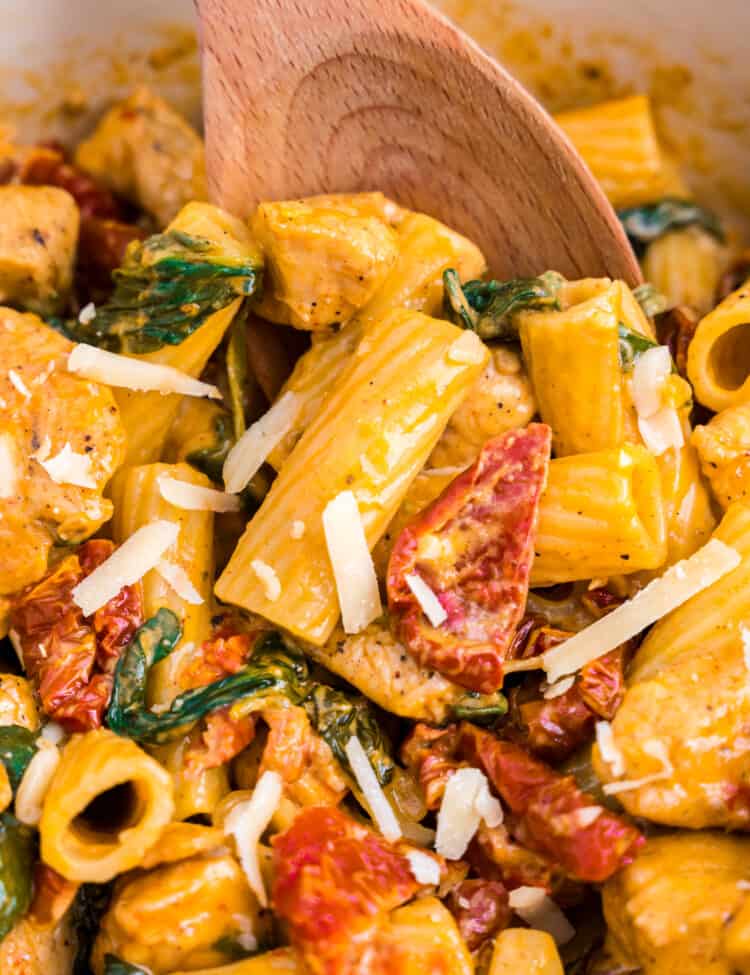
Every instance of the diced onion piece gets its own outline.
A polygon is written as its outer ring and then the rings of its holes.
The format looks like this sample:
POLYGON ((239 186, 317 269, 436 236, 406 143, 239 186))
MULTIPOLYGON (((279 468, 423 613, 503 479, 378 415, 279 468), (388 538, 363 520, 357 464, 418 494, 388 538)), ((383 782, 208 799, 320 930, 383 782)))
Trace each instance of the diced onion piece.
POLYGON ((575 930, 557 905, 547 894, 543 888, 523 886, 509 892, 509 906, 518 916, 533 928, 546 932, 551 935, 558 945, 563 945, 570 941, 575 935, 575 930))
POLYGON ((187 573, 182 566, 161 558, 155 569, 182 600, 191 605, 200 605, 204 602, 203 598, 192 583, 187 573))
POLYGON ((344 631, 350 635, 361 631, 382 613, 382 607, 376 574, 366 538, 356 498, 351 491, 343 491, 327 504, 323 514, 323 524, 327 547, 335 580, 344 631))
POLYGON ((157 482, 161 496, 169 503, 181 509, 188 510, 222 512, 232 512, 240 510, 241 502, 238 496, 203 486, 189 483, 166 475, 161 475, 157 482))
POLYGON ((409 862, 412 874, 419 884, 432 885, 437 886, 440 882, 440 866, 437 860, 432 856, 422 851, 416 850, 411 850, 406 855, 409 862))
POLYGON ((16 462, 16 453, 13 439, 8 433, 2 433, 0 437, 0 499, 6 499, 11 497, 15 494, 18 480, 18 468, 16 462))
POLYGON ((457 769, 447 782, 437 819, 436 851, 447 859, 456 860, 463 856, 479 826, 481 821, 481 815, 476 806, 476 801, 485 777, 481 771, 474 768, 467 767, 457 769))
POLYGON ((438 627, 446 620, 448 615, 434 592, 419 575, 413 573, 404 575, 406 583, 433 627, 438 627))
POLYGON ((625 770, 625 763, 624 758, 620 750, 615 743, 612 728, 610 723, 606 721, 599 721, 595 726, 596 740, 602 760, 609 766, 613 776, 618 777, 624 774, 625 770))
POLYGON ((179 525, 165 520, 157 520, 141 527, 72 590, 73 601, 80 607, 85 616, 90 616, 120 592, 124 586, 136 583, 148 572, 156 567, 164 554, 176 541, 179 533, 179 525))
POLYGON ((283 782, 279 773, 268 769, 260 776, 250 799, 237 804, 227 815, 224 821, 224 832, 234 838, 238 856, 249 885, 262 907, 268 907, 268 900, 263 881, 258 856, 258 843, 276 811, 282 796, 283 782))
POLYGON ((679 415, 674 407, 666 406, 649 417, 638 417, 638 428, 645 445, 657 457, 672 448, 681 448, 684 444, 684 435, 679 415))
POLYGON ((228 454, 223 467, 223 477, 226 491, 236 495, 243 490, 258 471, 269 455, 285 436, 296 418, 299 408, 299 396, 288 390, 273 404, 269 410, 246 430, 228 454))
POLYGON ((276 601, 280 597, 282 590, 281 583, 277 574, 273 568, 265 562, 259 559, 251 560, 250 567, 251 569, 263 586, 266 598, 272 602, 276 601))
POLYGON ((384 838, 392 842, 401 838, 402 831, 394 811, 380 785, 367 755, 358 737, 352 736, 344 748, 352 771, 370 812, 384 838))
POLYGON ((81 342, 74 346, 68 357, 68 371, 107 385, 141 391, 157 391, 163 394, 172 393, 197 397, 221 399, 221 392, 214 386, 200 381, 174 368, 106 351, 81 342))
POLYGON ((60 753, 55 745, 44 739, 39 739, 39 748, 27 767, 19 784, 15 801, 15 815, 20 822, 29 826, 37 826, 41 819, 44 800, 60 761, 60 753))
POLYGON ((447 351, 447 356, 450 361, 461 364, 479 364, 485 360, 487 350, 480 338, 473 331, 464 331, 461 336, 451 343, 447 351))
POLYGON ((665 346, 658 346, 646 350, 638 356, 633 369, 632 382, 632 390, 633 402, 639 417, 649 417, 661 410, 664 405, 663 394, 665 384, 672 371, 672 361, 669 349, 665 346))
POLYGON ((73 452, 70 442, 66 442, 61 451, 56 455, 47 459, 42 459, 40 454, 35 458, 55 483, 72 485, 84 488, 96 489, 97 483, 91 472, 91 460, 89 454, 73 452))
POLYGON ((605 784, 602 788, 605 795, 616 795, 628 791, 633 791, 660 781, 671 778, 674 772, 665 744, 656 738, 643 743, 643 751, 655 758, 662 764, 662 769, 639 779, 625 780, 605 784))
POLYGON ((689 558, 672 566, 659 578, 653 581, 634 597, 537 659, 546 671, 549 683, 554 683, 562 677, 572 673, 630 639, 701 591, 710 586, 739 565, 741 558, 735 550, 717 539, 712 539, 689 558))

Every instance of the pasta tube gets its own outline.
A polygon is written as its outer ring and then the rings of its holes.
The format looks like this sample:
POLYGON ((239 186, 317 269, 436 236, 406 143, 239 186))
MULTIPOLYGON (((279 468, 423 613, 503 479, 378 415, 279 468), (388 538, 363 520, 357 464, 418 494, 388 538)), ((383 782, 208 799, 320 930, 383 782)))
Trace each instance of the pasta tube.
POLYGON ((176 972, 172 975, 307 975, 308 969, 293 948, 283 947, 230 964, 196 970, 176 972))
MULTIPOLYGON (((157 570, 147 573, 142 581, 145 618, 151 618, 162 606, 172 610, 182 622, 182 639, 176 650, 152 668, 149 675, 148 692, 150 705, 166 705, 184 689, 180 679, 180 672, 187 658, 211 636, 214 516, 212 512, 177 508, 162 497, 159 488, 159 477, 166 476, 200 486, 210 486, 210 481, 188 464, 154 464, 124 468, 115 478, 111 489, 115 508, 113 535, 119 544, 143 525, 155 520, 164 519, 179 524, 180 530, 174 552, 169 552, 166 560, 180 568, 201 600, 197 605, 181 596, 157 570)), ((180 819, 210 812, 229 788, 226 768, 200 769, 189 775, 184 765, 184 756, 195 733, 190 733, 182 739, 153 750, 154 754, 171 774, 174 788, 175 816, 180 819)))
MULTIPOLYGON (((182 399, 179 395, 118 389, 114 391, 127 437, 126 463, 130 465, 147 463, 160 459, 163 446, 182 399)), ((240 306, 242 300, 239 297, 207 318, 205 322, 178 345, 165 345, 155 351, 133 357, 144 361, 170 366, 195 377, 199 376, 227 330, 240 306)), ((193 202, 184 207, 168 227, 166 232, 177 231, 220 243, 228 253, 261 263, 257 248, 243 223, 209 204, 193 202)))
POLYGON ((724 249, 715 236, 697 227, 689 227, 667 233, 650 243, 642 260, 643 276, 674 305, 687 305, 702 315, 707 314, 713 306, 717 287, 725 266, 724 249))
POLYGON ((148 849, 154 845, 173 814, 172 784, 168 773, 130 739, 122 738, 104 728, 73 737, 63 749, 61 759, 45 797, 40 825, 42 860, 70 881, 105 883, 118 874, 137 867, 148 849))
POLYGON ((656 133, 649 100, 646 96, 637 95, 555 115, 555 120, 583 158, 614 207, 621 208, 647 203, 670 193, 680 195, 686 192, 674 169, 661 150, 656 133))
POLYGON ((631 672, 631 682, 646 680, 679 657, 694 652, 695 648, 710 645, 716 656, 728 653, 737 643, 739 626, 750 622, 750 508, 739 501, 730 506, 713 535, 740 553, 742 561, 738 567, 696 595, 656 624, 640 647, 631 672))
POLYGON ((556 459, 550 462, 548 485, 541 500, 531 584, 536 587, 603 576, 627 574, 643 569, 656 569, 664 563, 667 553, 667 537, 659 471, 654 457, 642 446, 626 445, 620 448, 556 459))
POLYGON ((323 531, 322 514, 329 501, 347 489, 355 494, 369 548, 377 542, 459 403, 479 377, 489 355, 477 338, 447 323, 401 309, 368 329, 356 355, 284 466, 258 513, 252 520, 215 588, 220 599, 257 612, 312 644, 323 645, 340 616, 337 595, 323 531), (301 520, 305 530, 300 538, 290 540, 290 525, 301 520), (263 568, 263 579, 251 567, 253 563, 263 568))
POLYGON ((519 315, 520 333, 524 356, 542 419, 552 427, 554 449, 557 456, 596 451, 618 446, 627 440, 639 441, 634 412, 627 395, 619 357, 619 327, 621 322, 633 331, 651 338, 650 327, 631 292, 622 281, 591 280, 564 292, 567 307, 560 311, 528 311, 519 315))
POLYGON ((670 565, 691 555, 707 542, 716 525, 709 490, 701 474, 695 447, 687 444, 681 448, 667 450, 656 459, 661 479, 664 512, 667 530, 667 556, 665 565, 670 565))
POLYGON ((696 332, 688 348, 688 377, 693 386, 697 399, 704 405, 717 412, 750 400, 750 288, 747 283, 728 296, 712 311, 699 322, 696 332))

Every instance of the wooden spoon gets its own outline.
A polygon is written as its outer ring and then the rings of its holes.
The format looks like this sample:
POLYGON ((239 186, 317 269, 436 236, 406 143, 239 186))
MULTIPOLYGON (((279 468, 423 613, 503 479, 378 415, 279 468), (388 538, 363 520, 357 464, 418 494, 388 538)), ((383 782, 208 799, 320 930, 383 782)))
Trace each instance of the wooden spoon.
POLYGON ((404 205, 431 214, 480 244, 496 277, 529 276, 551 268, 571 277, 607 275, 633 284, 641 280, 637 262, 610 204, 574 149, 547 114, 522 86, 436 11, 418 0, 196 0, 199 11, 209 188, 214 200, 234 213, 247 217, 260 200, 287 199, 320 193, 380 189, 404 205))

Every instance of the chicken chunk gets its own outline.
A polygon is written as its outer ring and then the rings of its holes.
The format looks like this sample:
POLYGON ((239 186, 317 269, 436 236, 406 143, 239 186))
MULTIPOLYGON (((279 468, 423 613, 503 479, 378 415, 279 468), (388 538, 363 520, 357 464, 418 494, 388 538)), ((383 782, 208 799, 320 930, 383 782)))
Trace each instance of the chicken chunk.
POLYGON ((750 839, 709 833, 682 833, 651 838, 635 861, 606 883, 603 892, 603 908, 608 927, 606 950, 613 963, 610 970, 625 971, 636 969, 643 975, 745 975, 750 972, 750 957, 745 950, 750 927, 746 906, 750 905, 750 839))
POLYGON ((247 951, 255 947, 258 905, 242 870, 232 856, 219 850, 215 854, 195 857, 132 875, 121 883, 102 922, 92 955, 92 968, 96 975, 103 975, 105 955, 113 954, 132 965, 145 967, 154 975, 166 975, 182 968, 189 970, 226 964, 232 958, 232 950, 247 951))
POLYGON ((69 914, 67 918, 55 928, 41 928, 26 920, 21 920, 0 943, 0 972, 15 975, 72 975, 77 947, 77 940, 69 914))
POLYGON ((10 185, 0 187, 0 303, 18 305, 43 315, 55 314, 62 309, 71 287, 73 267, 79 229, 79 210, 72 196, 64 190, 55 187, 10 185))
POLYGON ((393 636, 388 626, 376 621, 359 634, 346 636, 341 630, 335 630, 327 644, 321 647, 308 646, 305 651, 319 663, 346 680, 382 708, 403 717, 439 725, 450 719, 454 707, 467 696, 466 690, 447 680, 438 673, 421 668, 409 653, 393 636))
POLYGON ((256 310, 263 317, 275 322, 313 331, 345 323, 369 300, 394 264, 398 255, 398 239, 396 233, 382 220, 374 216, 357 214, 349 207, 335 208, 329 204, 319 205, 312 199, 260 204, 252 219, 251 227, 266 256, 267 289, 256 310))
POLYGON ((491 358, 479 380, 453 415, 432 453, 428 466, 434 468, 467 466, 475 460, 484 444, 490 439, 507 431, 527 425, 537 410, 530 382, 526 374, 519 353, 506 346, 497 346, 492 349, 491 358))
POLYGON ((692 442, 697 450, 703 471, 719 504, 725 509, 734 501, 750 499, 750 403, 743 403, 726 409, 712 418, 708 424, 696 427, 692 435, 692 442))
POLYGON ((71 343, 44 324, 38 317, 4 308, 0 310, 0 397, 4 418, 0 444, 0 595, 8 595, 40 579, 46 571, 49 552, 56 543, 78 543, 90 535, 112 515, 112 503, 102 497, 102 491, 124 456, 125 436, 110 388, 76 377, 65 370, 71 343))
POLYGON ((615 745, 624 760, 624 777, 616 776, 598 748, 594 748, 594 769, 603 782, 648 780, 616 795, 628 813, 670 826, 699 829, 713 827, 748 829, 750 822, 750 698, 747 669, 740 635, 726 646, 698 645, 631 684, 612 723, 615 745))
POLYGON ((160 226, 166 226, 185 204, 192 200, 202 201, 207 198, 204 148, 202 140, 188 122, 166 102, 145 87, 139 87, 124 101, 111 108, 105 115, 92 135, 78 146, 75 158, 76 163, 111 189, 141 207, 155 218, 160 226))

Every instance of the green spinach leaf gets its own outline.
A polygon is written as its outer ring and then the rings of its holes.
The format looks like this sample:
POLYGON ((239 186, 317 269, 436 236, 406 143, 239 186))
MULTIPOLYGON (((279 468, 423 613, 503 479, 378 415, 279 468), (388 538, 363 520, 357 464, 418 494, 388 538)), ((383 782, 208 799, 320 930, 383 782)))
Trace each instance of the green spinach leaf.
POLYGON ((73 929, 76 933, 77 949, 72 975, 93 975, 90 965, 90 954, 101 924, 101 919, 108 907, 112 896, 112 883, 102 884, 84 883, 79 889, 71 909, 73 929))
POLYGON ((235 298, 252 296, 260 286, 262 268, 258 265, 241 261, 210 240, 172 230, 129 245, 122 266, 113 273, 114 291, 109 301, 97 307, 93 318, 83 323, 79 320, 51 323, 74 341, 84 342, 120 353, 148 353, 167 345, 179 345, 214 313, 231 303, 235 298))
POLYGON ((13 816, 6 812, 0 815, 0 941, 4 938, 17 922, 28 910, 32 897, 32 871, 36 853, 36 837, 32 830, 18 822, 13 816))
POLYGON ((618 216, 637 255, 642 255, 647 245, 670 231, 697 225, 720 241, 725 239, 720 223, 714 214, 691 201, 673 197, 666 197, 655 202, 618 211, 618 216))
POLYGON ((447 269, 443 274, 445 311, 450 320, 461 327, 476 332, 481 339, 508 342, 518 341, 518 331, 514 319, 516 314, 522 310, 547 308, 559 309, 558 294, 564 279, 554 272, 548 272, 537 278, 505 281, 469 281, 462 286, 457 273, 454 269, 447 269))
POLYGON ((15 792, 27 767, 37 750, 36 743, 37 735, 22 726, 13 725, 0 726, 0 761, 5 766, 12 789, 15 792))
POLYGON ((476 692, 467 692, 452 708, 454 720, 464 720, 479 725, 491 725, 506 714, 508 709, 507 699, 500 691, 494 694, 482 695, 476 692))
POLYGON ((104 956, 104 975, 148 975, 145 969, 123 961, 110 953, 104 956))
POLYGON ((627 327, 624 323, 620 322, 618 326, 618 348, 620 367, 626 372, 631 371, 640 355, 649 349, 658 347, 659 343, 627 327))

